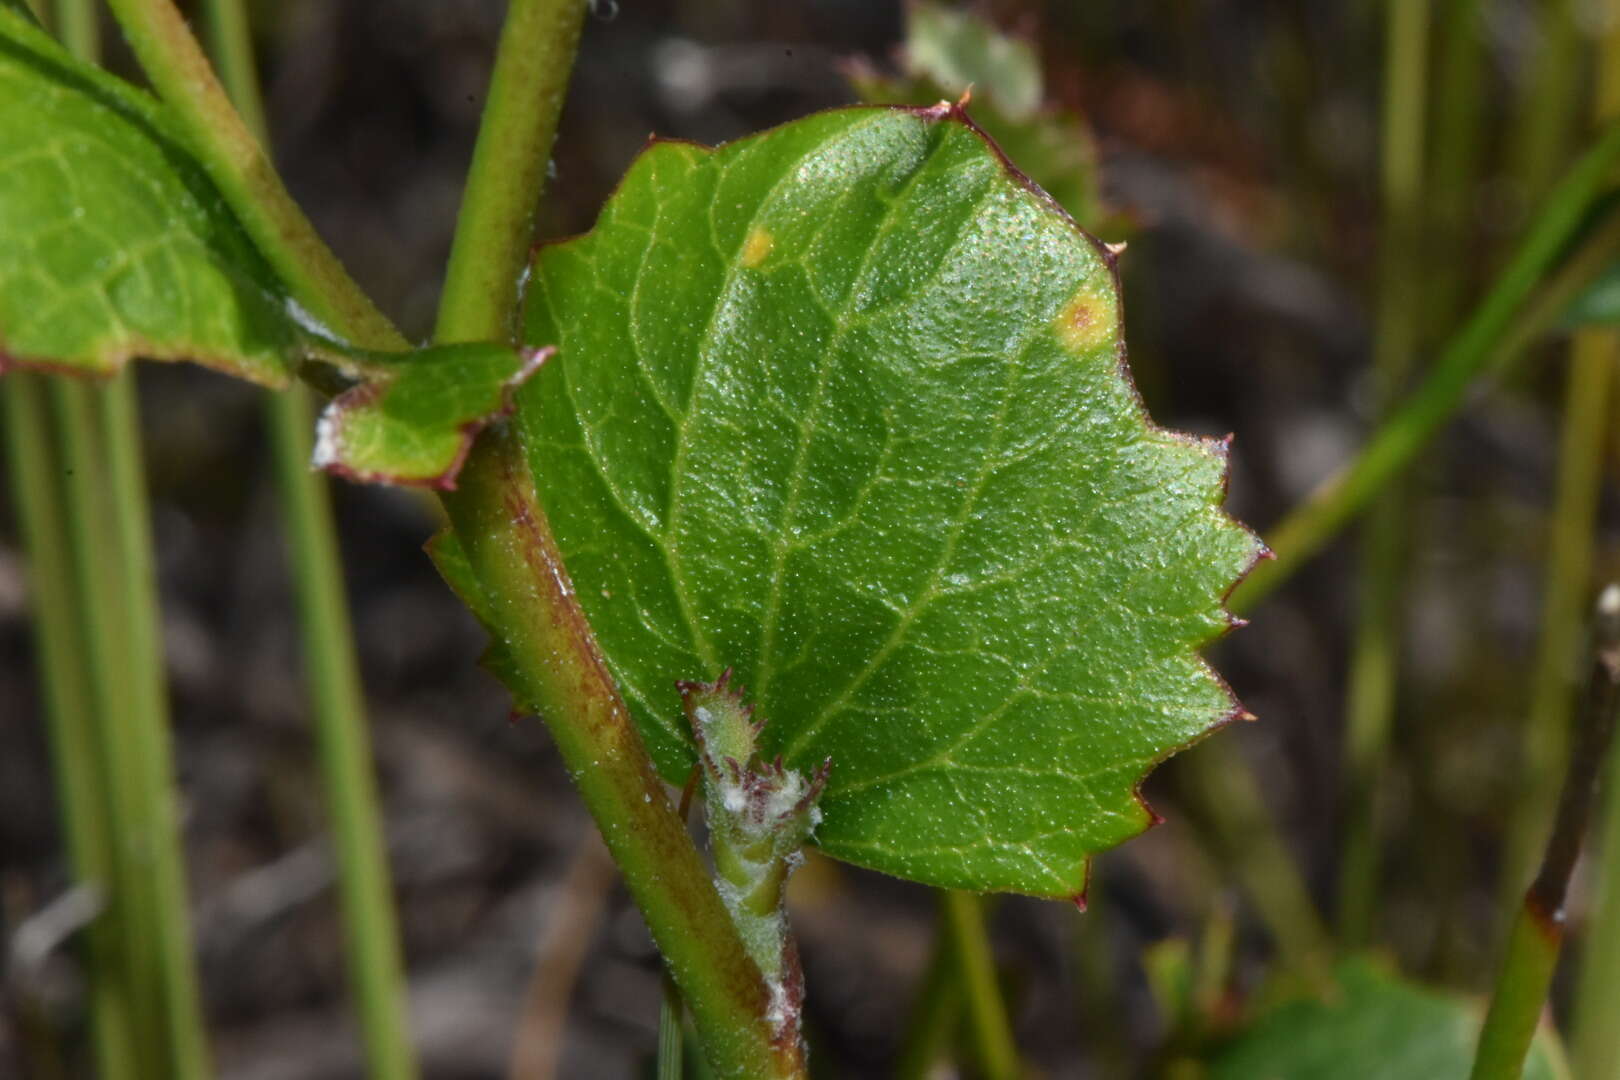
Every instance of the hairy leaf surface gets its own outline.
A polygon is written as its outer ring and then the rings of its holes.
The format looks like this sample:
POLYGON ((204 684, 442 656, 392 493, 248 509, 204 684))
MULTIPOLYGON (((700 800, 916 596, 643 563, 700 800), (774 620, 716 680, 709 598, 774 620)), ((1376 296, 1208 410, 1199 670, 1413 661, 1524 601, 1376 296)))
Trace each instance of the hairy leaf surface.
MULTIPOLYGON (((1366 1080, 1465 1080, 1470 1074, 1483 1013, 1483 1001, 1446 994, 1408 982, 1360 958, 1340 965, 1336 980, 1339 993, 1327 1001, 1315 996, 1285 1003, 1270 1011, 1211 1062, 1211 1080, 1366 1080)), ((1524 1072, 1525 1080, 1567 1080, 1569 1072, 1556 1038, 1544 1027, 1531 1047, 1524 1072)))
POLYGON ((1135 788, 1154 763, 1236 712, 1230 694, 1195 652, 1229 625, 1220 600, 1258 555, 1258 541, 1222 513, 1225 447, 1154 429, 1125 374, 1112 255, 1013 171, 958 109, 857 108, 821 114, 718 149, 657 142, 637 160, 591 234, 539 251, 526 300, 527 340, 560 350, 519 395, 519 418, 542 500, 585 609, 666 778, 681 781, 692 759, 674 683, 735 669, 767 722, 762 747, 804 770, 833 759, 816 843, 833 856, 930 883, 1062 897, 1083 890, 1088 856, 1141 831, 1151 819, 1135 788))
POLYGON ((155 101, 119 80, 75 59, 17 11, 0 9, 0 350, 0 369, 12 363, 109 374, 132 357, 191 360, 273 386, 287 383, 297 352, 311 339, 278 281, 155 101))

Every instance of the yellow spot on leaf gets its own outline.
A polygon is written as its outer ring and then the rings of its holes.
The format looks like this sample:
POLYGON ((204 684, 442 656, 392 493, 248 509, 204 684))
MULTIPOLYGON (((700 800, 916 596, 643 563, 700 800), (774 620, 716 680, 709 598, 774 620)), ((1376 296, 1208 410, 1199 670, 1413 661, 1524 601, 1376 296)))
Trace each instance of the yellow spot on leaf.
POLYGON ((741 258, 743 266, 756 269, 772 251, 774 241, 770 232, 761 227, 756 226, 749 233, 743 246, 741 258))
POLYGON ((1086 352, 1113 341, 1117 330, 1117 305, 1111 292, 1096 282, 1085 283, 1060 310, 1053 324, 1058 337, 1071 351, 1086 352))

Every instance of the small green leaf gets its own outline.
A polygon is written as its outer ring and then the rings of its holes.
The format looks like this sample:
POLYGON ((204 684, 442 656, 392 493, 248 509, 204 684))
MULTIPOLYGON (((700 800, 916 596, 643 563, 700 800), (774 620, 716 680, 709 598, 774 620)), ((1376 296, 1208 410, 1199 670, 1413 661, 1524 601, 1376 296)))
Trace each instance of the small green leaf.
POLYGON ((553 350, 520 350, 496 344, 459 344, 426 348, 398 355, 372 354, 374 374, 366 381, 334 398, 319 418, 313 463, 352 480, 451 489, 475 437, 488 423, 512 410, 512 393, 539 368, 553 350))
MULTIPOLYGON (((1483 1001, 1447 994, 1407 982, 1364 958, 1345 962, 1336 972, 1337 995, 1326 1000, 1315 997, 1292 1000, 1271 1010, 1212 1061, 1210 1080, 1454 1080, 1468 1078, 1484 1013, 1483 1001)), ((1556 1036, 1544 1027, 1532 1046, 1524 1074, 1526 1080, 1567 1080, 1569 1072, 1556 1036)))
POLYGON ((1135 788, 1155 763, 1239 710, 1195 650, 1230 625, 1220 601, 1262 548, 1222 512, 1225 447, 1151 426, 1125 373, 1113 257, 1010 169, 959 109, 925 109, 859 108, 823 113, 716 150, 658 142, 637 160, 590 235, 540 249, 526 300, 527 340, 558 345, 558 355, 520 392, 518 417, 538 488, 579 597, 664 776, 679 783, 693 760, 675 680, 714 677, 730 665, 769 721, 760 749, 807 773, 833 759, 816 843, 845 860, 940 885, 1070 897, 1084 889, 1087 857, 1141 831, 1152 819, 1135 788))
POLYGON ((123 82, 71 57, 20 12, 0 7, 0 348, 0 371, 13 365, 109 374, 133 356, 164 360, 187 359, 273 386, 287 383, 296 358, 319 342, 157 104, 123 82))
POLYGON ((1094 138, 1084 119, 1069 109, 1042 105, 1042 74, 1038 58, 1027 42, 1001 34, 992 23, 977 14, 920 3, 909 6, 902 75, 881 74, 869 63, 856 61, 845 72, 859 97, 867 103, 931 105, 943 100, 955 101, 971 89, 974 120, 1019 168, 1066 209, 1077 220, 1116 238, 1124 223, 1113 220, 1101 194, 1097 151, 1094 138))

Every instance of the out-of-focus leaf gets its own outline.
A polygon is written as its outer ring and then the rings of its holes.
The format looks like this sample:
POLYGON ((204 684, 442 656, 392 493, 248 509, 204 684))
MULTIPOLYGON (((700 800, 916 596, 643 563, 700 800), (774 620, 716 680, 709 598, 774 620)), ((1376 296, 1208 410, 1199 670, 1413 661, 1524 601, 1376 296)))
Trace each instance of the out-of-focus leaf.
POLYGON ((767 720, 761 750, 805 771, 833 759, 816 842, 830 855, 929 883, 1067 897, 1083 890, 1088 856, 1140 832, 1152 819, 1136 788, 1152 765, 1238 711, 1229 693, 1195 651, 1229 626, 1220 601, 1262 549, 1221 511, 1225 445, 1164 432, 1149 423, 1122 366, 1119 302, 1111 255, 1017 176, 957 108, 929 109, 860 108, 824 113, 715 150, 682 143, 656 143, 636 161, 590 235, 540 249, 526 302, 527 340, 560 350, 519 395, 519 421, 540 495, 581 602, 665 777, 683 780, 693 757, 674 684, 734 668, 767 720))
POLYGON ((502 345, 477 343, 439 346, 391 356, 373 356, 372 374, 366 381, 333 399, 319 418, 314 464, 354 480, 451 489, 477 434, 494 419, 511 411, 513 392, 540 367, 552 350, 521 350, 502 345))
POLYGON ((23 13, 0 7, 0 370, 15 365, 110 374, 131 357, 190 360, 270 385, 286 384, 299 354, 319 345, 319 341, 155 101, 125 83, 71 57, 23 13))
MULTIPOLYGON (((1469 1077, 1485 1004, 1478 1000, 1444 993, 1405 981, 1365 958, 1343 963, 1336 973, 1336 996, 1300 998, 1274 1007, 1213 1059, 1210 1070, 1211 1080, 1459 1080, 1469 1077)), ((1555 1035, 1544 1027, 1533 1044, 1524 1073, 1526 1080, 1567 1080, 1569 1073, 1555 1035)))
POLYGON ((1095 141, 1084 119, 1070 110, 1042 106, 1042 74, 1038 58, 1028 43, 1001 33, 989 21, 973 13, 920 2, 909 7, 901 74, 889 75, 862 61, 850 64, 846 73, 861 100, 874 104, 932 105, 942 100, 956 101, 971 88, 973 118, 1018 167, 1080 222, 1117 240, 1123 225, 1114 221, 1101 195, 1095 141))
POLYGON ((968 87, 993 99, 1009 121, 1029 120, 1043 102, 1043 76, 1039 59, 1030 42, 1001 33, 987 20, 973 12, 932 3, 914 2, 908 6, 905 52, 908 71, 916 77, 959 92, 968 87))
POLYGON ((1586 326, 1609 326, 1620 325, 1620 264, 1616 264, 1598 277, 1572 301, 1561 321, 1566 328, 1575 329, 1586 326))

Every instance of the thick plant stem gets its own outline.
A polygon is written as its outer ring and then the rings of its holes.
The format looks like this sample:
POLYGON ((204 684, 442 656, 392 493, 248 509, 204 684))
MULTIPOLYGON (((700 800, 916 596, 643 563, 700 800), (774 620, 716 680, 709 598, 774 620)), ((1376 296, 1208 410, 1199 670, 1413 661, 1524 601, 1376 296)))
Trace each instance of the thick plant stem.
POLYGON ((1556 967, 1565 922, 1564 905, 1569 882, 1584 841, 1599 778, 1611 745, 1620 699, 1620 585, 1610 584, 1599 598, 1592 633, 1590 674, 1576 741, 1572 751, 1553 829, 1538 874, 1527 891, 1510 936, 1505 957, 1481 1035, 1471 1080, 1518 1080, 1556 967))
POLYGON ((978 896, 957 890, 941 890, 941 912, 951 937, 951 950, 959 969, 961 990, 973 1046, 981 1074, 988 1080, 1014 1080, 1022 1074, 1010 1023, 998 980, 981 902, 978 896))
POLYGON ((452 525, 487 595, 487 616, 503 637, 526 700, 536 704, 686 1000, 708 1059, 721 1077, 775 1077, 802 1076, 797 1048, 778 1045, 765 1015, 770 1001, 758 967, 749 957, 703 863, 668 798, 593 639, 538 503, 522 451, 509 432, 491 429, 473 449, 455 491, 444 496, 452 525))
MULTIPOLYGON (((1394 483, 1373 510, 1362 534, 1359 600, 1346 702, 1345 755, 1349 790, 1345 848, 1341 864, 1339 914, 1341 941, 1348 948, 1362 948, 1369 936, 1377 899, 1379 857, 1378 781, 1384 769, 1396 696, 1406 547, 1406 486, 1394 483)), ((1405 381, 1417 350, 1422 320, 1420 246, 1425 105, 1430 14, 1428 0, 1389 0, 1386 9, 1386 65, 1384 86, 1382 195, 1384 212, 1373 373, 1376 400, 1383 411, 1405 381)))
MULTIPOLYGON (((325 478, 310 469, 312 416, 307 393, 297 385, 281 393, 264 395, 265 413, 300 620, 304 665, 309 686, 324 793, 335 849, 348 976, 366 1050, 370 1075, 380 1080, 405 1080, 418 1074, 406 1017, 406 982, 382 816, 364 707, 364 697, 344 586, 341 562, 325 478)), ((268 144, 246 9, 240 0, 210 0, 207 6, 209 42, 228 92, 251 130, 268 144)))
POLYGON ((1553 321, 1576 292, 1594 279, 1620 249, 1620 225, 1611 211, 1544 286, 1542 282, 1564 255, 1569 242, 1580 232, 1620 156, 1620 124, 1610 127, 1552 193, 1517 251, 1468 321, 1449 341, 1428 376, 1394 409, 1357 456, 1270 531, 1268 542, 1278 557, 1257 567, 1233 594, 1231 607, 1239 613, 1250 611, 1345 527, 1412 459, 1460 405, 1477 378, 1514 353, 1553 321))
MULTIPOLYGON (((521 665, 526 695, 543 704, 552 733, 686 997, 707 1053, 723 1076, 757 1075, 759 1063, 777 1060, 764 1017, 766 993, 756 965, 749 961, 693 846, 667 798, 589 633, 532 492, 521 451, 501 431, 491 431, 474 450, 460 477, 460 489, 444 501, 479 578, 499 602, 495 614, 521 665)), ((253 139, 229 105, 180 16, 166 0, 118 0, 114 10, 163 97, 184 111, 192 138, 234 210, 274 226, 258 228, 254 237, 274 266, 289 268, 286 279, 300 302, 329 318, 337 331, 362 347, 396 348, 404 340, 372 307, 331 256, 307 242, 314 232, 294 203, 274 197, 255 205, 268 168, 261 152, 241 149, 253 139), (323 303, 321 297, 325 282, 349 299, 341 304, 323 303), (179 72, 200 68, 203 74, 192 86, 179 72)))
POLYGON ((291 197, 254 134, 239 115, 173 0, 108 0, 148 79, 191 139, 191 147, 264 256, 305 307, 356 346, 381 349, 403 348, 407 343, 351 279, 291 197))
MULTIPOLYGON (((64 508, 56 478, 61 475, 47 430, 45 386, 39 377, 17 372, 0 383, 0 397, 12 494, 28 566, 38 666, 52 752, 54 777, 74 879, 105 897, 114 886, 115 856, 108 827, 112 810, 107 800, 107 781, 87 684, 85 645, 75 614, 75 587, 64 508)), ((133 988, 119 966, 115 923, 102 916, 86 931, 91 1039, 98 1074, 106 1080, 134 1080, 139 1076, 131 1007, 133 988)))
POLYGON ((583 0, 511 0, 503 29, 446 274, 435 337, 441 343, 482 340, 512 340, 517 334, 519 278, 528 260, 535 216, 587 6, 583 0))
MULTIPOLYGON (((767 1016, 772 1003, 759 967, 749 954, 655 772, 575 598, 517 440, 509 432, 491 431, 474 449, 455 490, 443 498, 453 526, 484 589, 495 630, 511 652, 528 700, 538 706, 690 1009, 705 1055, 723 1076, 802 1076, 804 1064, 797 1037, 785 1038, 767 1016)), ((516 324, 517 278, 528 252, 532 223, 585 9, 582 0, 515 0, 503 31, 435 331, 439 341, 510 339, 516 324), (491 281, 485 269, 504 266, 508 279, 491 281)))

